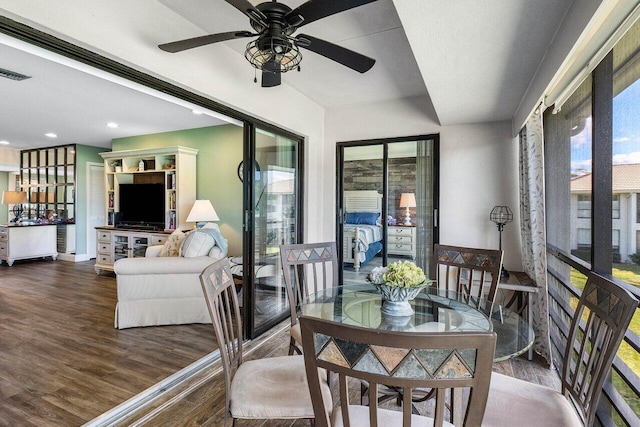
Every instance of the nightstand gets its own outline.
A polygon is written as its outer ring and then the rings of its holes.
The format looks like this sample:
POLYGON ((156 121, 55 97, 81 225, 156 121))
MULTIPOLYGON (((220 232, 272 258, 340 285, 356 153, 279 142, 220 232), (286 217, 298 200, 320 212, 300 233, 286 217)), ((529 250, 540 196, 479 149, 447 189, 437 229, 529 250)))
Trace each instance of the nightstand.
POLYGON ((416 253, 416 226, 404 226, 396 225, 396 226, 387 226, 387 253, 390 255, 398 255, 409 256, 415 259, 416 253))

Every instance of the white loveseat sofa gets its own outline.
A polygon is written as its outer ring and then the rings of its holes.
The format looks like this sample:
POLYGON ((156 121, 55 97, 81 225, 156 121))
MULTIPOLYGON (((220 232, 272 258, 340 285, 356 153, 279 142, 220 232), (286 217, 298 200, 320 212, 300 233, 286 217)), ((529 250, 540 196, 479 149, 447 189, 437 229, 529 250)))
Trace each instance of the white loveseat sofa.
POLYGON ((212 323, 205 301, 199 277, 204 268, 227 255, 226 245, 215 244, 205 255, 192 257, 174 256, 158 256, 164 246, 152 246, 148 248, 144 258, 128 258, 118 260, 113 267, 117 278, 117 290, 118 300, 115 311, 115 327, 121 329, 134 327, 199 323, 212 323))

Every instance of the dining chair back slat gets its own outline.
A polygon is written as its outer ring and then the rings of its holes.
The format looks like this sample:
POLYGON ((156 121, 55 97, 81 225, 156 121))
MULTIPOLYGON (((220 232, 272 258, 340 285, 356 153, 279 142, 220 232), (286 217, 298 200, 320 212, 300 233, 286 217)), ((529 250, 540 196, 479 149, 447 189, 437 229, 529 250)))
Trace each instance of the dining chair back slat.
POLYGON ((627 291, 602 276, 592 273, 588 278, 572 319, 563 361, 562 380, 562 392, 572 401, 586 425, 590 425, 594 422, 597 403, 601 393, 604 382, 609 374, 611 365, 629 324, 638 306, 638 300, 627 291))
MULTIPOLYGON (((307 384, 305 366, 302 356, 283 356, 243 361, 243 339, 240 307, 228 259, 223 258, 205 268, 200 275, 200 279, 206 302, 211 318, 220 353, 222 369, 225 383, 225 411, 224 426, 228 427, 238 419, 313 419, 314 413, 307 384)), ((322 385, 323 393, 330 396, 329 385, 324 381, 322 385)))
POLYGON ((338 285, 338 268, 337 251, 335 242, 314 243, 280 245, 280 254, 284 281, 286 288, 290 307, 291 323, 291 334, 289 354, 301 353, 298 320, 298 314, 301 303, 307 296, 331 287, 338 285))
POLYGON ((433 421, 436 427, 442 426, 448 417, 453 422, 447 408, 448 398, 455 394, 452 390, 465 391, 466 403, 461 406, 466 408, 462 420, 465 426, 480 426, 483 419, 491 375, 496 338, 495 332, 406 332, 387 330, 376 330, 332 322, 328 320, 309 316, 300 316, 304 359, 315 415, 315 425, 319 427, 356 425, 384 426, 395 425, 399 426, 426 425, 433 421), (339 405, 335 406, 332 415, 326 409, 327 405, 320 391, 324 370, 339 377, 339 405), (431 414, 412 414, 413 389, 423 389, 428 388, 436 390, 435 409, 431 414), (402 408, 397 411, 378 407, 379 387, 394 387, 402 392, 402 408), (353 379, 352 384, 357 390, 363 381, 368 384, 368 407, 349 403, 349 379, 353 379), (431 420, 423 419, 430 415, 431 420))
POLYGON ((242 364, 242 335, 239 305, 232 276, 227 258, 222 258, 203 270, 200 276, 201 283, 207 304, 212 320, 212 324, 220 352, 223 373, 225 381, 225 418, 229 414, 231 390, 231 384, 235 370, 242 364))
POLYGON ((498 250, 472 248, 435 244, 433 254, 433 259, 430 266, 430 278, 436 281, 434 285, 440 290, 458 293, 465 303, 487 312, 491 312, 498 286, 502 264, 503 252, 498 250), (482 302, 486 300, 486 306, 482 302))

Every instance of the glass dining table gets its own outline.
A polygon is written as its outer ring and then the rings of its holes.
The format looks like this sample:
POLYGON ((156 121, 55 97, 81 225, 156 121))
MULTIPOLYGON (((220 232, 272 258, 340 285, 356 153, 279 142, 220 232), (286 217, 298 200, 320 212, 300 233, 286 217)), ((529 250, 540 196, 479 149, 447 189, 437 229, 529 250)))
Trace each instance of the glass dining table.
POLYGON ((503 361, 521 355, 533 345, 534 333, 529 323, 515 312, 495 304, 491 317, 483 310, 476 307, 486 307, 485 301, 466 301, 463 295, 431 288, 426 289, 410 302, 415 314, 408 316, 390 316, 381 312, 382 302, 381 296, 372 284, 359 284, 338 286, 318 292, 307 297, 301 304, 301 314, 325 319, 340 323, 375 329, 381 329, 411 332, 480 331, 496 331, 497 339, 494 362, 503 361))

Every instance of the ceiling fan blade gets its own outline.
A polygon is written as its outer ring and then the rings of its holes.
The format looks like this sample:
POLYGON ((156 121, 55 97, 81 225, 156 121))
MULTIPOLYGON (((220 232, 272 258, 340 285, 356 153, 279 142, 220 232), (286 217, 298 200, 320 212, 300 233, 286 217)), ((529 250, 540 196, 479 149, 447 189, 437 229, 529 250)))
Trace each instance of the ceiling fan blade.
POLYGON ((262 79, 261 86, 264 87, 273 87, 277 86, 281 84, 281 73, 277 72, 275 73, 266 71, 262 71, 262 79))
POLYGON ((376 1, 377 0, 309 0, 288 13, 285 18, 290 24, 294 23, 296 27, 300 27, 312 22, 334 14, 338 13, 376 1), (301 17, 303 20, 299 24, 301 17))
POLYGON ((159 45, 159 48, 167 52, 174 53, 205 45, 238 38, 251 37, 256 35, 248 31, 233 31, 231 32, 219 33, 182 40, 159 45))
POLYGON ((247 0, 224 0, 228 3, 233 6, 247 16, 252 20, 257 22, 265 27, 267 26, 266 22, 267 18, 264 13, 257 9, 247 0))
POLYGON ((296 36, 296 41, 298 45, 318 54, 337 62, 360 73, 365 73, 374 66, 375 60, 366 56, 318 38, 303 34, 296 36))

